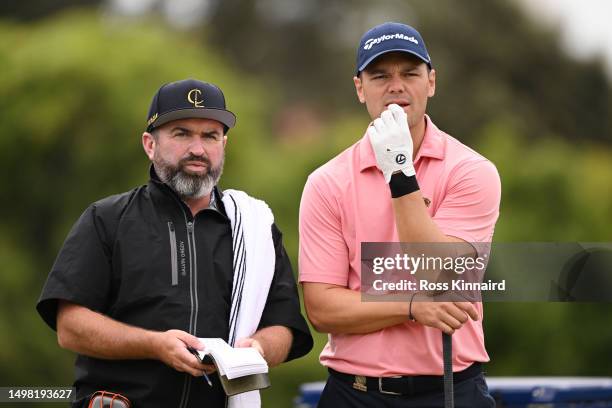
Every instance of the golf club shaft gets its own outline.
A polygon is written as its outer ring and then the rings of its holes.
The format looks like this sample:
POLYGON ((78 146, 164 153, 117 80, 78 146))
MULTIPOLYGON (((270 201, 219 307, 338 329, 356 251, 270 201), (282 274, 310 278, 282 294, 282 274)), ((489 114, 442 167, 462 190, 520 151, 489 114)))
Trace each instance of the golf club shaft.
POLYGON ((443 354, 444 378, 444 395, 445 401, 444 408, 454 408, 453 374, 452 359, 453 361, 452 344, 452 336, 442 332, 443 354))

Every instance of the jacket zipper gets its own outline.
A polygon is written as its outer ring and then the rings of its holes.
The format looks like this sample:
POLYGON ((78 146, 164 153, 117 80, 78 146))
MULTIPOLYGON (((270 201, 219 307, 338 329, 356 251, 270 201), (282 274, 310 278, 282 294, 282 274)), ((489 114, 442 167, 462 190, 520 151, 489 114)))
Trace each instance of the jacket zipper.
POLYGON ((197 322, 199 310, 199 302, 197 288, 197 270, 198 272, 197 261, 196 244, 195 235, 195 218, 192 222, 188 222, 187 228, 188 232, 188 239, 191 233, 191 243, 193 250, 193 280, 193 295, 195 300, 194 303, 195 304, 193 320, 193 330, 192 334, 195 336, 197 332, 197 322))
POLYGON ((169 236, 170 240, 171 258, 171 286, 178 286, 178 272, 177 253, 176 232, 172 221, 168 221, 169 236))
MULTIPOLYGON (((181 206, 184 216, 187 229, 189 257, 189 276, 190 298, 191 307, 190 310, 189 333, 195 336, 197 327, 198 304, 197 289, 197 261, 195 239, 194 231, 195 223, 195 219, 190 220, 182 206, 181 206)), ((188 374, 185 374, 185 379, 181 401, 179 405, 182 408, 187 406, 189 399, 189 395, 191 386, 192 376, 188 374)))

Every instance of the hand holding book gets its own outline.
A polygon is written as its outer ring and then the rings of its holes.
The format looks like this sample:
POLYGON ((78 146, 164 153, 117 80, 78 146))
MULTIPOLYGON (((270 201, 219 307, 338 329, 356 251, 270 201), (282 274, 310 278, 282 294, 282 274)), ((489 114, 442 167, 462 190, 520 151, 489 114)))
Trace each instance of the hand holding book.
POLYGON ((243 347, 232 347, 222 339, 218 338, 199 338, 200 342, 204 344, 204 350, 197 350, 196 353, 202 363, 207 364, 207 357, 211 358, 217 369, 218 374, 225 392, 228 396, 257 389, 267 388, 270 384, 268 374, 268 367, 267 363, 263 357, 263 350, 258 341, 250 338, 242 339, 237 344, 243 347))
POLYGON ((258 340, 249 337, 249 338, 238 339, 236 342, 236 346, 235 347, 239 348, 250 347, 254 348, 259 352, 261 356, 265 359, 265 354, 263 348, 258 340))

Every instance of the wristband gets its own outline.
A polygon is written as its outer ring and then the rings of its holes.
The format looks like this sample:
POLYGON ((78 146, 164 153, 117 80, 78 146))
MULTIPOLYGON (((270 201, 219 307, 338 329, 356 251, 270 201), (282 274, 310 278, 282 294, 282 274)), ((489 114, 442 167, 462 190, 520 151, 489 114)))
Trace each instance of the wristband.
POLYGON ((416 320, 412 314, 412 305, 414 297, 418 294, 418 292, 414 292, 416 293, 413 293, 410 299, 409 308, 409 312, 408 317, 410 321, 415 322, 416 322, 416 320))
POLYGON ((415 175, 411 176, 406 176, 403 172, 399 171, 399 172, 392 174, 389 184, 390 189, 392 198, 397 198, 414 192, 419 190, 419 186, 415 175))

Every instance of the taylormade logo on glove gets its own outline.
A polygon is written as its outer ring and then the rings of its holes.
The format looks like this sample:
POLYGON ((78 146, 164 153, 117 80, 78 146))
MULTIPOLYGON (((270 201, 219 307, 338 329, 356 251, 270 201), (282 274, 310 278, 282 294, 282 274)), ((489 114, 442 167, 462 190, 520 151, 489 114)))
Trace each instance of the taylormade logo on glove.
POLYGON ((391 104, 373 123, 368 129, 368 134, 376 159, 378 168, 382 171, 386 182, 389 183, 394 172, 400 171, 409 177, 416 175, 412 159, 413 151, 413 143, 408 124, 407 115, 399 105, 395 104, 391 104))

